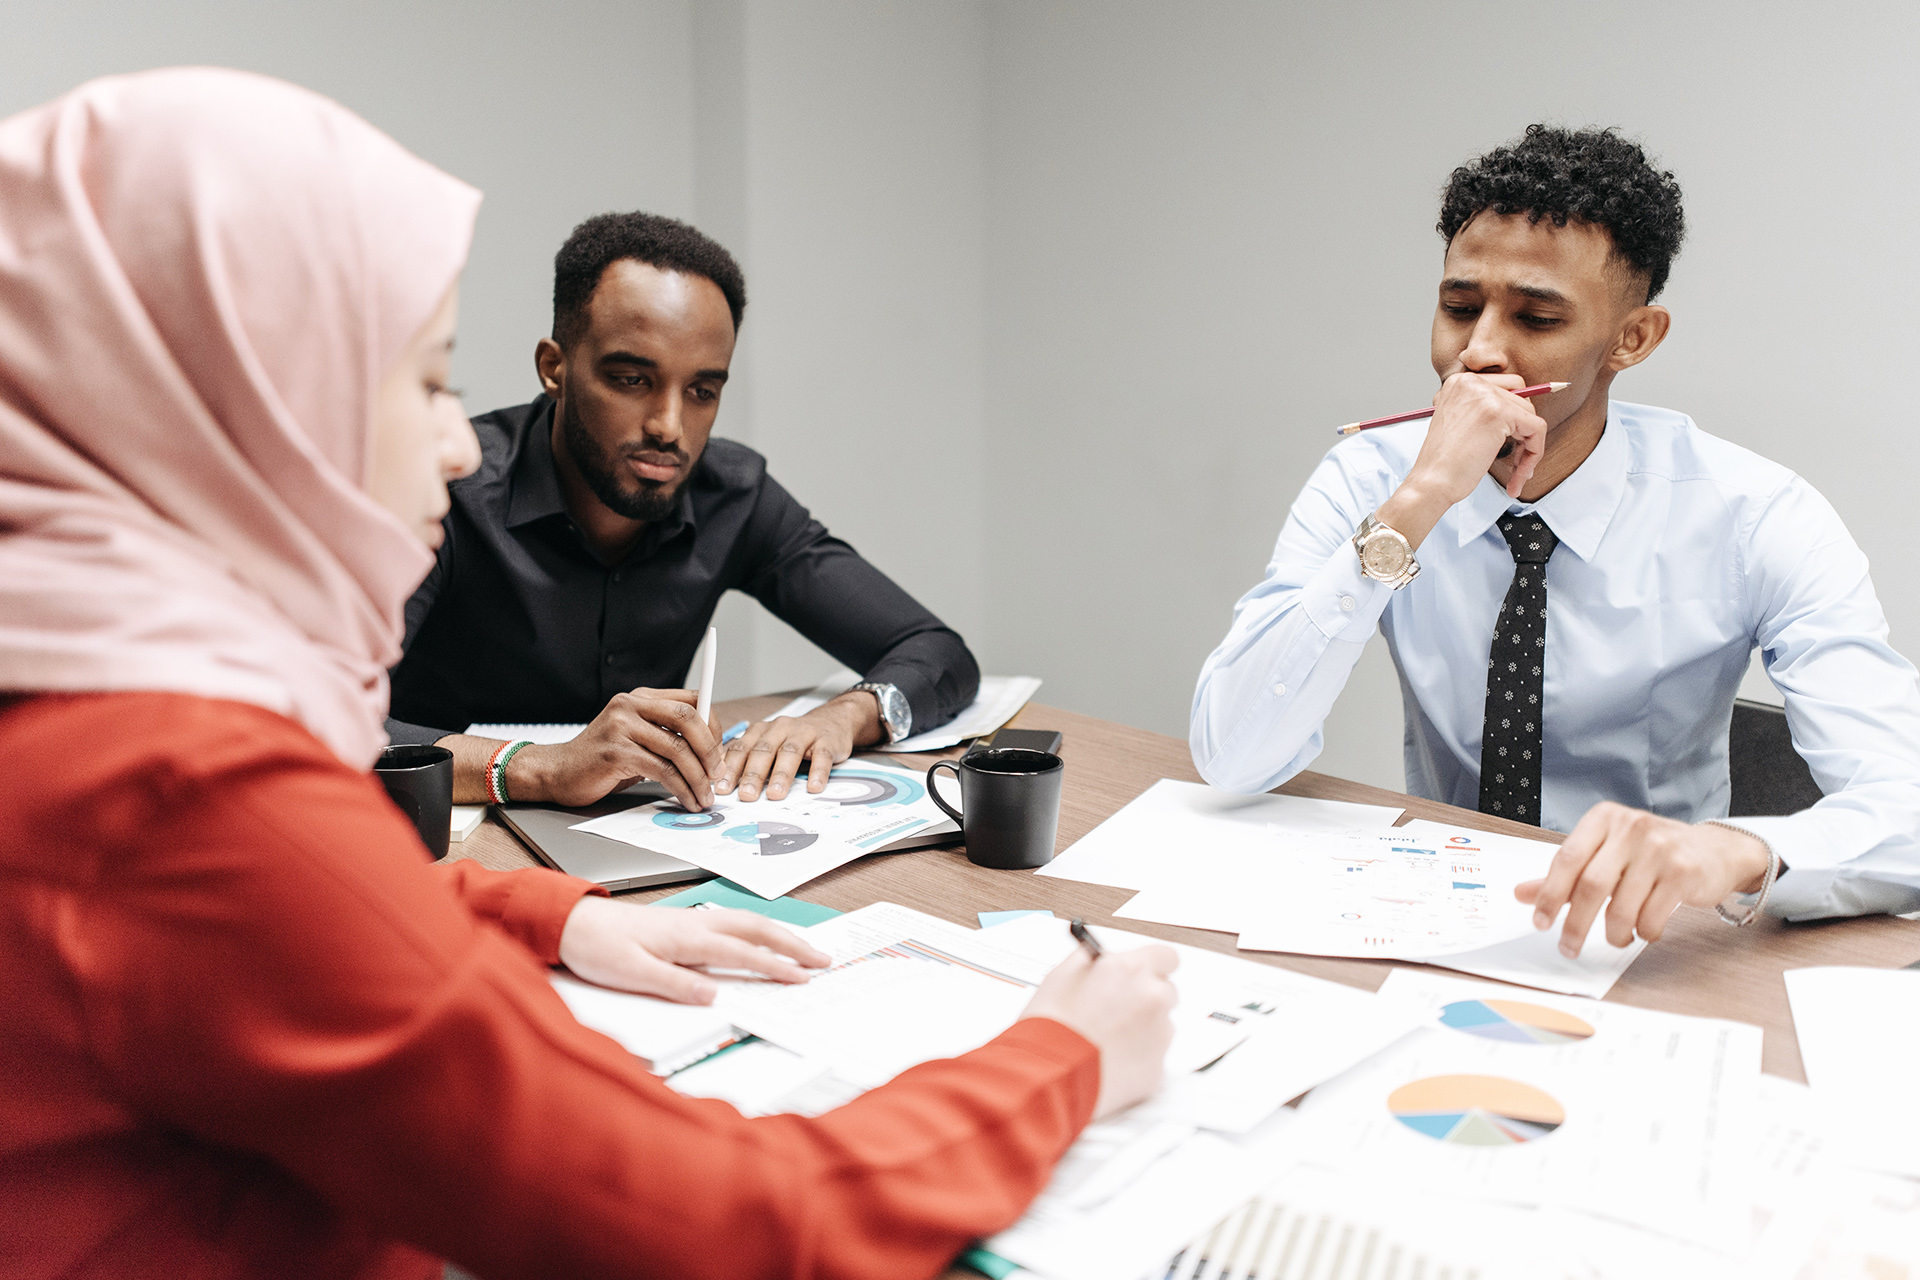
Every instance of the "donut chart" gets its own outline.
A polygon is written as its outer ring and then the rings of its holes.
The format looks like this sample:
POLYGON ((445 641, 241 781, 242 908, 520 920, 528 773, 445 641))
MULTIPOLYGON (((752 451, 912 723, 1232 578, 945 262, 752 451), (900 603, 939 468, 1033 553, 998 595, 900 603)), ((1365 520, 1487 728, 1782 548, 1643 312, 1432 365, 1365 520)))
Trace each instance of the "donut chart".
POLYGON ((1548 1136, 1566 1121, 1565 1109, 1550 1095, 1538 1088, 1501 1077, 1470 1075, 1449 1075, 1425 1078, 1399 1087, 1387 1099, 1387 1108, 1400 1123, 1417 1133, 1440 1142, 1469 1146, 1516 1146, 1548 1136))
POLYGON ((729 819, 717 809, 700 812, 690 812, 674 810, 655 813, 652 821, 659 826, 670 830, 689 831, 707 830, 722 825, 729 819))
POLYGON ((820 839, 818 834, 789 823, 763 821, 757 824, 757 834, 758 846, 753 852, 761 856, 775 856, 793 853, 811 846, 820 839))

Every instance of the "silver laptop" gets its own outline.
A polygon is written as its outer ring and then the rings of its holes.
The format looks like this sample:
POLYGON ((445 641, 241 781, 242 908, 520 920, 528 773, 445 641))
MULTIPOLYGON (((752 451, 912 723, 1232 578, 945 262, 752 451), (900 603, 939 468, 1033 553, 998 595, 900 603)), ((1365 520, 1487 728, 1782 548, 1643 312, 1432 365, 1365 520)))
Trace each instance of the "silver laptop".
MULTIPOLYGON (((670 797, 658 783, 642 782, 586 807, 570 808, 532 804, 497 805, 494 810, 509 829, 543 863, 571 875, 591 880, 615 892, 712 878, 713 873, 676 858, 588 832, 573 830, 574 824, 670 797)), ((958 825, 945 821, 875 850, 883 854, 947 846, 961 842, 958 825)))

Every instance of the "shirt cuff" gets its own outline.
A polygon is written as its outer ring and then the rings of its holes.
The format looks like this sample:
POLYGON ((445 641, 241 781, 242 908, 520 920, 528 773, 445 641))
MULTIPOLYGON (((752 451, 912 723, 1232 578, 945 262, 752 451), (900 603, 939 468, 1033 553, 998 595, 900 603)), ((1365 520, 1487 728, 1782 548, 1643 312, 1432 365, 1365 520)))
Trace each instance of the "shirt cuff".
POLYGON ((493 922, 535 953, 547 965, 559 964, 559 945, 568 917, 581 898, 588 895, 611 896, 603 885, 543 868, 508 871, 494 871, 466 858, 444 865, 444 873, 454 878, 454 890, 475 915, 493 922))
POLYGON ((1848 869, 1846 858, 1837 855, 1819 816, 1812 809, 1794 815, 1718 819, 1726 825, 1748 832, 1766 842, 1785 868, 1772 887, 1766 906, 1767 913, 1795 921, 1875 914, 1902 914, 1920 909, 1920 889, 1848 869))
POLYGON ((1301 604, 1310 620, 1328 639, 1363 642, 1371 636, 1393 594, 1393 588, 1366 575, 1361 568, 1358 556, 1348 544, 1339 548, 1305 584, 1300 595, 1301 604))

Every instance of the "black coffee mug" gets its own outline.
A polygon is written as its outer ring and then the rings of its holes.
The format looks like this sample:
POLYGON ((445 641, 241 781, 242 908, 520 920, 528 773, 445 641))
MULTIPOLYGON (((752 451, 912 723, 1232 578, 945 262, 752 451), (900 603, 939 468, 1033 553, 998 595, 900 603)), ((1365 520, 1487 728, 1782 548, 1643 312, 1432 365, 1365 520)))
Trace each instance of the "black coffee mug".
POLYGON ((1046 865, 1054 855, 1064 766, 1057 755, 1023 748, 1005 748, 971 752, 959 761, 937 761, 927 772, 927 791, 941 809, 962 826, 967 857, 976 865, 997 869, 1031 869, 1046 865), (960 782, 964 812, 956 812, 938 793, 934 777, 941 769, 952 769, 960 782))
POLYGON ((396 805, 412 821, 430 856, 436 861, 446 856, 450 841, 453 771, 453 753, 445 747, 412 744, 390 746, 383 750, 373 770, 396 805))

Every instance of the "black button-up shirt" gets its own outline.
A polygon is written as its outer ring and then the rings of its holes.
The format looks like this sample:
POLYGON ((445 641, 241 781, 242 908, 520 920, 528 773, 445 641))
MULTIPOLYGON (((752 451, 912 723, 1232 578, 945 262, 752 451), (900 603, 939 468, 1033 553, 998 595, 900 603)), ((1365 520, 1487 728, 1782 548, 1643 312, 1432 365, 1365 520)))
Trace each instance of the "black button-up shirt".
POLYGON ((483 454, 478 472, 451 485, 452 503, 436 565, 406 607, 406 652, 392 673, 392 737, 394 742, 429 742, 477 722, 585 722, 597 715, 614 695, 637 687, 680 687, 724 591, 742 589, 844 665, 899 688, 911 705, 915 733, 945 723, 969 703, 978 689, 978 667, 962 639, 844 542, 833 537, 767 473, 762 456, 737 442, 713 438, 681 488, 673 514, 648 525, 628 555, 616 565, 603 562, 567 515, 551 451, 553 402, 544 395, 531 404, 494 412, 473 420, 483 454))

